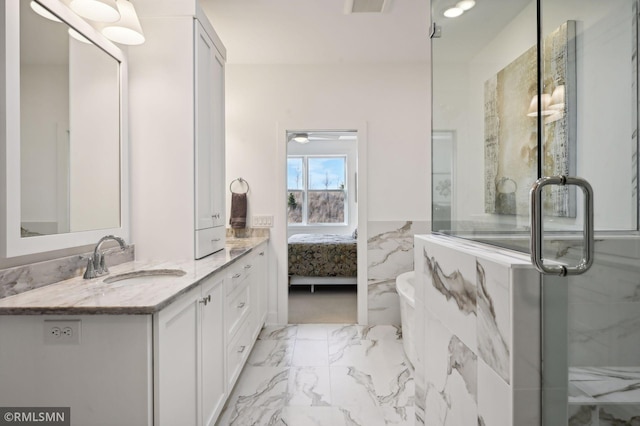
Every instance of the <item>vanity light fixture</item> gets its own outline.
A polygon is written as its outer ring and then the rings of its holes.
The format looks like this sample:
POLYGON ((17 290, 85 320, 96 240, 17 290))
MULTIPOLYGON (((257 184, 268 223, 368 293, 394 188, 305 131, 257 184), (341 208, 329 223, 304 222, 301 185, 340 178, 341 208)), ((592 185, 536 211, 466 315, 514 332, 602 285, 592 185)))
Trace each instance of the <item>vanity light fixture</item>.
POLYGON ((74 29, 69 27, 68 32, 69 36, 70 36, 76 40, 87 44, 93 44, 89 40, 80 33, 74 29))
POLYGON ((62 21, 55 15, 41 5, 35 1, 31 0, 30 5, 31 9, 39 15, 45 18, 55 22, 61 23, 62 21))
POLYGON ((552 94, 550 100, 549 108, 553 110, 563 110, 565 106, 565 85, 557 85, 552 94))
POLYGON ((102 34, 114 42, 127 45, 138 45, 144 43, 145 39, 141 25, 133 4, 128 0, 117 0, 117 5, 120 15, 120 20, 112 24, 109 24, 102 29, 102 34))
POLYGON ((116 0, 71 0, 70 7, 74 12, 84 18, 98 22, 105 22, 109 23, 118 21, 120 18, 120 13, 116 4, 116 0))
MULTIPOLYGON (((552 110, 549 106, 551 99, 551 95, 544 93, 540 96, 542 103, 540 114, 543 116, 548 116, 553 114, 557 111, 552 110)), ((530 117, 538 117, 538 96, 534 95, 531 101, 526 115, 530 117)))

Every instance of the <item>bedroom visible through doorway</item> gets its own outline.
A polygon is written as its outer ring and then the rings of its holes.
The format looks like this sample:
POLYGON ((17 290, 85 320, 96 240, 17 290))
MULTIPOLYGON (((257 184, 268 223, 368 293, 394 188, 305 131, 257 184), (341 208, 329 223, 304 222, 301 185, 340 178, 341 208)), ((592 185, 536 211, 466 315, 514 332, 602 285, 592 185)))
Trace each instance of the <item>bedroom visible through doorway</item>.
POLYGON ((289 323, 357 323, 357 313, 357 132, 353 130, 301 130, 287 132, 287 177, 286 181, 289 305, 289 323))

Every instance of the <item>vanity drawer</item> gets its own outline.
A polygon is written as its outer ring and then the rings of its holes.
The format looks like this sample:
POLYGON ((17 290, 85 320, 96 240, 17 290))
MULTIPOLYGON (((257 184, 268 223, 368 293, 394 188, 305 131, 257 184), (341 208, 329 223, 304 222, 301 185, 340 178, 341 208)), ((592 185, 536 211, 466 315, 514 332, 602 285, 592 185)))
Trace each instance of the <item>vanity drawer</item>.
POLYGON ((227 332, 229 337, 233 337, 249 316, 250 310, 250 288, 247 281, 245 284, 238 292, 227 298, 225 309, 225 321, 227 332))
POLYGON ((196 259, 202 258, 217 251, 224 249, 226 241, 226 230, 224 226, 218 226, 220 227, 208 228, 195 231, 195 243, 196 259))
POLYGON ((225 283, 226 287, 226 295, 229 295, 242 286, 246 283, 249 276, 251 267, 247 267, 247 264, 244 262, 240 262, 231 267, 227 275, 227 278, 225 283))
POLYGON ((232 339, 227 349, 227 377, 230 390, 235 383, 239 375, 250 352, 252 343, 250 329, 248 322, 245 321, 240 331, 234 339, 232 339))

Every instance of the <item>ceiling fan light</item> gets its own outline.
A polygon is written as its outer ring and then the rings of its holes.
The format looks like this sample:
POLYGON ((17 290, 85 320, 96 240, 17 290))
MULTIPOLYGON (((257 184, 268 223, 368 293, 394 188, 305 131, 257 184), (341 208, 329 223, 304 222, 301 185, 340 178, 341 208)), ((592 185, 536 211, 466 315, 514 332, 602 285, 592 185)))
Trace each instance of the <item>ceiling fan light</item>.
POLYGON ((298 143, 305 144, 309 142, 309 139, 308 134, 304 133, 298 133, 293 136, 292 140, 298 143))

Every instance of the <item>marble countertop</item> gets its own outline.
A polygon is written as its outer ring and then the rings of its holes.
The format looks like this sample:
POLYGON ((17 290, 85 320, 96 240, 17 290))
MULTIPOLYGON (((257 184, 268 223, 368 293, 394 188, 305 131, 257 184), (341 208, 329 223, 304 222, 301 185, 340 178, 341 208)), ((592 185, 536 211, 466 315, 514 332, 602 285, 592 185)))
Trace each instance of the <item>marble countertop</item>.
POLYGON ((228 238, 225 249, 199 260, 175 261, 133 261, 110 267, 110 274, 86 281, 81 276, 62 281, 12 296, 0 300, 0 315, 32 315, 55 314, 74 315, 97 314, 125 315, 138 314, 152 314, 162 309, 181 295, 193 288, 210 275, 228 266, 263 242, 267 241, 269 237, 251 237, 247 238, 228 238), (147 279, 134 282, 120 281, 109 283, 103 282, 107 278, 118 274, 149 269, 180 269, 186 272, 184 276, 170 278, 165 277, 159 278, 151 276, 147 279))

